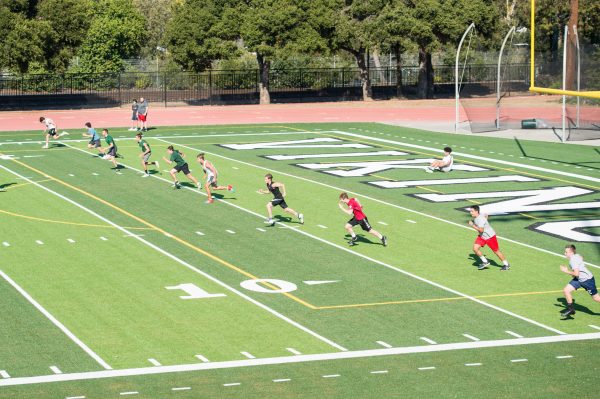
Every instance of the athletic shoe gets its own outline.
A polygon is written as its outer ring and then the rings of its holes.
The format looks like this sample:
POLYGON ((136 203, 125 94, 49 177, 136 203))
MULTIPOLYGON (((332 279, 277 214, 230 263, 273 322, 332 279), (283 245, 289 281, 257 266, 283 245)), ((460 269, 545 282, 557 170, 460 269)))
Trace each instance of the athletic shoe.
POLYGON ((434 169, 433 171, 433 168, 429 167, 426 167, 425 170, 427 173, 433 173, 434 169))
POLYGON ((560 312, 562 317, 565 318, 569 317, 570 316, 575 314, 576 313, 574 309, 575 308, 568 308, 560 312))
POLYGON ((182 186, 178 183, 174 183, 174 189, 180 189, 181 187, 182 186))
POLYGON ((106 154, 101 157, 105 160, 106 160, 110 159, 110 155, 106 154))
POLYGON ((146 178, 144 177, 148 177, 151 176, 147 173, 144 173, 142 176, 142 177, 146 178))
POLYGON ((387 238, 386 236, 382 236, 382 239, 381 239, 383 246, 387 246, 387 238))
POLYGON ((60 136, 58 137, 62 136, 69 135, 69 133, 65 131, 64 131, 58 135, 60 136))
POLYGON ((478 268, 478 270, 483 270, 489 268, 490 264, 489 262, 485 262, 487 263, 482 263, 478 268))
POLYGON ((207 199, 209 200, 205 201, 205 203, 210 204, 211 204, 215 201, 212 199, 207 199))
POLYGON ((300 223, 300 224, 304 224, 304 215, 301 213, 300 212, 298 216, 300 223))
POLYGON ((47 149, 50 147, 47 145, 45 145, 41 148, 43 149, 47 149))
POLYGON ((508 264, 505 265, 504 264, 500 270, 501 271, 508 271, 510 269, 510 265, 508 264))
POLYGON ((235 190, 232 185, 228 185, 227 188, 227 190, 233 193, 234 191, 235 193, 235 190))
POLYGON ((276 223, 275 222, 272 218, 269 218, 265 220, 264 223, 272 226, 276 223))
POLYGON ((352 237, 348 242, 349 245, 352 246, 356 245, 357 237, 355 236, 356 237, 352 237))
POLYGON ((202 189, 202 185, 199 183, 197 187, 199 188, 197 189, 201 191, 202 189))
POLYGON ((158 161, 154 161, 154 166, 155 164, 156 169, 159 169, 159 165, 158 161))

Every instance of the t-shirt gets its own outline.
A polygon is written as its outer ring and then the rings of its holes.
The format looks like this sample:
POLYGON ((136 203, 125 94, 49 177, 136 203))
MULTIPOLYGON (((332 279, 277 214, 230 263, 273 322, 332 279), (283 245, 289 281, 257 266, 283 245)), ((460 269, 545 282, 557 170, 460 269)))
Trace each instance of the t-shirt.
POLYGON ((91 135, 91 139, 92 141, 96 141, 100 139, 100 137, 94 128, 88 128, 87 130, 89 135, 91 135))
POLYGON ((213 177, 214 175, 214 174, 211 169, 207 166, 208 162, 206 160, 201 163, 204 172, 207 176, 207 178, 213 177))
POLYGON ((480 214, 480 215, 475 218, 474 221, 474 225, 479 228, 483 228, 483 232, 479 234, 483 239, 488 239, 496 235, 496 233, 489 223, 487 219, 487 218, 480 214))
POLYGON ((52 119, 48 118, 45 118, 44 123, 47 129, 56 129, 56 126, 52 119))
POLYGON ((105 138, 106 143, 110 146, 111 143, 116 150, 116 144, 112 136, 108 135, 105 138))
POLYGON ((143 139, 138 142, 139 146, 142 152, 145 153, 146 151, 145 144, 148 148, 148 151, 151 152, 150 145, 143 139))
POLYGON ((139 106, 137 102, 136 103, 132 103, 132 104, 131 108, 133 112, 137 112, 138 110, 138 108, 139 106))
POLYGON ((588 270, 584 263, 582 256, 578 254, 575 254, 570 258, 569 263, 571 269, 579 269, 579 275, 577 278, 580 282, 584 282, 592 278, 593 278, 593 274, 588 270))
POLYGON ((348 203, 348 205, 351 209, 354 215, 354 218, 358 221, 365 219, 366 217, 362 210, 362 207, 355 198, 351 198, 348 203))
POLYGON ((148 104, 147 100, 143 100, 145 101, 138 104, 138 108, 137 112, 140 114, 146 114, 147 112, 148 104))
POLYGON ((451 155, 447 155, 441 160, 447 165, 442 168, 446 169, 451 169, 453 164, 453 156, 451 155))
POLYGON ((178 150, 174 150, 172 154, 170 156, 170 161, 176 163, 176 165, 181 167, 186 164, 186 162, 178 150))

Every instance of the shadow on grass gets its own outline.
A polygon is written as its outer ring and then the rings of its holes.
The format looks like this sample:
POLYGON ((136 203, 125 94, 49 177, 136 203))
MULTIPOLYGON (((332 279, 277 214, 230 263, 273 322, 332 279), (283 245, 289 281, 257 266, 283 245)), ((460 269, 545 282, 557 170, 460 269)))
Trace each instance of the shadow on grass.
MULTIPOLYGON (((481 259, 475 254, 473 253, 469 255, 469 259, 473 260, 472 266, 474 267, 478 267, 482 264, 481 259)), ((502 268, 503 265, 498 263, 494 260, 486 256, 490 264, 490 267, 493 267, 502 268)))
MULTIPOLYGON (((594 164, 600 164, 600 160, 595 161, 583 162, 567 162, 561 159, 557 159, 538 157, 528 155, 523 145, 519 139, 515 137, 514 139, 521 152, 524 157, 534 159, 544 160, 552 162, 558 162, 566 164, 571 165, 589 168, 600 170, 600 166, 594 166, 594 164)), ((600 152, 598 149, 593 149, 599 154, 600 156, 600 152)))
MULTIPOLYGON (((600 313, 595 312, 590 309, 587 307, 582 305, 575 301, 574 304, 574 309, 576 313, 578 312, 594 316, 599 316, 600 314, 600 313)), ((565 298, 564 297, 560 297, 555 299, 559 302, 554 305, 561 308, 561 311, 567 308, 567 303, 565 298)), ((568 320, 573 319, 572 315, 562 319, 564 320, 568 320)))

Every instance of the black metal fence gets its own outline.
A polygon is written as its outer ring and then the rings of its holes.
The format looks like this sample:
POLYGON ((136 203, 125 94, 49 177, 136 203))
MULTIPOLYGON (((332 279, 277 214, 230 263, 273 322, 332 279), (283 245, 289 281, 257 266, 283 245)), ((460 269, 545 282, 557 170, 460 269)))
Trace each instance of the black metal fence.
MULTIPOLYGON (((228 104, 257 103, 259 99, 259 70, 216 70, 199 73, 173 72, 129 72, 117 73, 52 75, 48 74, 0 77, 0 108, 4 109, 116 106, 129 103, 135 98, 145 97, 149 102, 161 103, 165 106, 188 104, 228 104)), ((362 98, 360 74, 358 69, 305 69, 271 70, 270 75, 271 102, 285 102, 358 100, 362 98)), ((389 98, 396 95, 397 74, 395 68, 371 68, 369 72, 375 98, 389 98)), ((481 86, 482 94, 495 88, 497 71, 496 65, 478 65, 465 70, 463 81, 481 86)), ((454 67, 441 65, 434 68, 434 90, 440 96, 453 96, 454 67)), ((418 67, 405 67, 401 69, 404 94, 415 95, 418 78, 418 67)), ((525 91, 527 86, 529 70, 527 65, 511 65, 510 80, 518 86, 522 83, 525 91)))

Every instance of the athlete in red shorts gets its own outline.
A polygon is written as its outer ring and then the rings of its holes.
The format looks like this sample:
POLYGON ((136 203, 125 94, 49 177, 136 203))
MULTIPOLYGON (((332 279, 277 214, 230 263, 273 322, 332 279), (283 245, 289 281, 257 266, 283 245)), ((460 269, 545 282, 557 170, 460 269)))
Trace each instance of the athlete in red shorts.
POLYGON ((470 210, 470 214, 474 219, 468 222, 470 226, 474 228, 479 234, 473 246, 474 252, 479 256, 483 263, 478 268, 478 270, 482 270, 488 268, 490 264, 486 257, 481 252, 480 248, 487 245, 498 257, 503 263, 502 271, 506 271, 510 269, 510 266, 504 255, 500 252, 496 234, 494 230, 489 223, 487 219, 487 215, 480 214, 480 209, 478 205, 474 205, 470 210))

